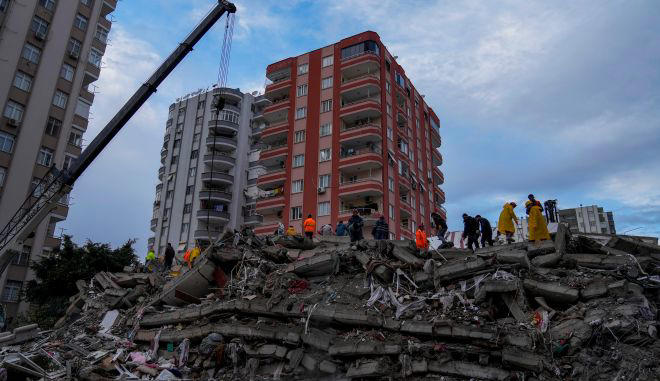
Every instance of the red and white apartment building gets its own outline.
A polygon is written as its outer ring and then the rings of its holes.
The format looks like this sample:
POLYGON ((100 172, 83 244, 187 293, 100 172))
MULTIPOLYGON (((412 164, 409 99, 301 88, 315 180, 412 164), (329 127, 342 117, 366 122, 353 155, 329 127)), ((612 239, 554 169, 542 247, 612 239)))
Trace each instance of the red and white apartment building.
POLYGON ((347 221, 356 208, 365 220, 364 237, 371 237, 371 227, 382 214, 388 220, 391 239, 412 239, 418 226, 424 223, 428 232, 431 212, 447 216, 443 205, 446 196, 441 188, 445 178, 439 167, 442 162, 439 118, 407 77, 404 70, 382 43, 377 32, 367 31, 325 47, 271 64, 267 67, 266 75, 270 82, 265 89, 266 106, 255 113, 253 133, 261 148, 258 162, 260 170, 256 182, 259 192, 254 211, 263 217, 263 222, 254 229, 259 234, 270 234, 276 229, 278 221, 301 232, 303 220, 312 213, 319 228, 327 223, 335 227, 339 220, 347 221))

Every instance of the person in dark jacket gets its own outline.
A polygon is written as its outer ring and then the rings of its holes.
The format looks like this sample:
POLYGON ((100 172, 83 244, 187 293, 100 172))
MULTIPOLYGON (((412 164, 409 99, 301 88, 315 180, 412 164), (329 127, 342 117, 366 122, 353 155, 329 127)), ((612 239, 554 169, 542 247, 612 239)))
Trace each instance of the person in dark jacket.
POLYGON ((170 243, 168 243, 167 246, 165 253, 165 257, 164 266, 165 270, 169 270, 171 268, 175 254, 174 250, 170 243))
POLYGON ((354 209, 352 217, 348 221, 348 225, 347 229, 350 236, 350 241, 353 242, 363 239, 363 235, 362 228, 364 223, 362 218, 358 215, 358 211, 354 209))
POLYGON ((485 247, 486 242, 491 246, 493 246, 492 229, 490 222, 485 218, 481 217, 480 215, 476 215, 475 218, 479 224, 481 233, 481 247, 485 247))
POLYGON ((384 240, 389 238, 389 228, 388 224, 385 220, 385 216, 381 216, 377 222, 372 230, 372 234, 375 240, 384 240))
POLYGON ((445 235, 448 229, 448 227, 445 220, 444 219, 440 214, 434 212, 431 215, 436 228, 437 235, 438 239, 442 242, 442 244, 446 243, 445 235))
POLYGON ((337 236, 345 236, 346 234, 346 226, 343 221, 344 220, 340 220, 338 223, 335 231, 337 236))
POLYGON ((466 214, 463 214, 464 228, 461 241, 463 241, 467 236, 468 240, 467 245, 470 250, 474 250, 475 248, 479 248, 478 238, 479 234, 479 224, 475 218, 470 216, 466 214))

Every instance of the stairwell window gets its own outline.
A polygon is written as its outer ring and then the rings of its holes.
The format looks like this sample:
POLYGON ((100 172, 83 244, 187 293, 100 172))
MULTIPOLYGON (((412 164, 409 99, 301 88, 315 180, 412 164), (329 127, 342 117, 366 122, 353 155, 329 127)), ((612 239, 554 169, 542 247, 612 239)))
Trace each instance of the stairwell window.
MULTIPOLYGON (((67 155, 66 154, 63 162, 62 169, 67 170, 70 168, 76 158, 73 156, 67 155)), ((157 197, 158 200, 161 197, 157 197)))
POLYGON ((304 84, 297 86, 297 95, 298 97, 307 95, 308 90, 308 86, 307 84, 304 84))
POLYGON ((79 29, 84 31, 87 29, 88 23, 88 19, 84 16, 80 14, 77 14, 74 21, 74 26, 79 29))
POLYGON ((328 136, 331 135, 332 131, 332 124, 330 123, 325 123, 320 126, 320 137, 328 136))
POLYGON ((49 23, 45 20, 37 16, 34 16, 32 21, 31 28, 32 32, 33 32, 41 38, 44 39, 48 31, 49 23))
POLYGON ((59 90, 57 90, 54 95, 52 103, 55 106, 63 109, 66 108, 67 103, 68 99, 68 94, 65 93, 59 90))
POLYGON ((54 152, 50 149, 45 147, 41 147, 37 157, 37 163, 44 166, 48 167, 52 164, 54 152))
POLYGON ((327 89, 332 87, 333 81, 333 77, 331 76, 322 79, 322 83, 321 85, 322 89, 327 89))
POLYGON ((97 24, 97 28, 95 34, 95 38, 100 41, 104 43, 108 43, 107 42, 109 31, 103 27, 97 24))
POLYGON ((332 110, 332 100, 326 100, 321 102, 321 112, 328 112, 332 110))
POLYGON ((70 133, 68 143, 72 145, 77 147, 81 147, 82 145, 83 131, 73 128, 72 129, 70 133))
POLYGON ((23 48, 21 57, 32 63, 37 64, 39 63, 41 53, 41 49, 40 49, 33 45, 28 43, 26 43, 23 48))
POLYGON ((80 41, 74 38, 70 38, 69 42, 67 46, 67 52, 72 58, 76 58, 80 56, 80 55, 82 44, 80 41))
POLYGON ((15 137, 14 136, 4 132, 0 131, 0 151, 8 153, 11 153, 13 150, 13 146, 15 141, 15 137))
POLYGON ((196 159, 198 157, 199 153, 199 151, 197 150, 193 150, 192 152, 191 150, 191 154, 190 158, 192 159, 196 159))
POLYGON ((308 64, 302 64, 298 66, 298 75, 302 75, 308 73, 308 64))
POLYGON ((330 202, 328 201, 324 202, 320 202, 318 205, 318 216, 326 216, 330 215, 330 202))
POLYGON ((99 67, 101 66, 101 62, 103 54, 99 51, 93 48, 92 48, 89 53, 88 62, 98 68, 99 67))
POLYGON ((294 180, 292 183, 292 193, 299 193, 303 191, 303 180, 294 180))
POLYGON ((322 62, 322 67, 327 67, 333 65, 333 57, 332 55, 330 56, 323 57, 322 62))
POLYGON ((192 211, 192 204, 187 204, 185 205, 184 206, 183 213, 185 214, 193 212, 192 211))
POLYGON ((29 75, 21 71, 17 71, 13 83, 14 86, 26 92, 30 92, 30 91, 32 84, 32 76, 29 75))
POLYGON ((60 73, 60 77, 70 82, 73 80, 75 69, 74 67, 68 64, 64 63, 62 66, 60 73))
POLYGON ((293 167, 302 167, 304 164, 304 154, 302 154, 294 156, 293 163, 293 167))
POLYGON ((302 210, 301 206, 291 207, 291 220, 295 220, 303 218, 302 217, 302 210))
POLYGON ((330 175, 328 174, 324 175, 319 176, 319 188, 328 188, 330 185, 330 175))
POLYGON ((189 177, 190 177, 194 178, 196 175, 196 167, 193 167, 189 169, 189 177))
POLYGON ((62 122, 59 120, 53 117, 49 117, 47 123, 45 130, 45 133, 51 136, 57 136, 62 126, 62 122))
POLYGON ((4 111, 3 116, 10 120, 14 120, 17 122, 21 122, 24 112, 24 106, 16 102, 9 100, 6 105, 4 111))
POLYGON ((297 108, 296 113, 296 119, 301 119, 306 117, 306 107, 299 107, 301 108, 297 108))
POLYGON ((51 11, 51 13, 54 9, 56 4, 55 0, 39 0, 40 5, 49 11, 51 11))
POLYGON ((305 131, 303 130, 299 131, 296 131, 294 135, 294 143, 300 143, 304 141, 305 139, 305 131))
POLYGON ((389 206, 389 216, 391 221, 394 221, 395 214, 395 210, 393 205, 391 203, 389 206))
POLYGON ((327 149, 321 149, 319 155, 319 161, 322 162, 327 161, 331 159, 331 151, 328 147, 327 149))
POLYGON ((394 179, 390 177, 388 179, 388 188, 390 191, 394 191, 394 179))

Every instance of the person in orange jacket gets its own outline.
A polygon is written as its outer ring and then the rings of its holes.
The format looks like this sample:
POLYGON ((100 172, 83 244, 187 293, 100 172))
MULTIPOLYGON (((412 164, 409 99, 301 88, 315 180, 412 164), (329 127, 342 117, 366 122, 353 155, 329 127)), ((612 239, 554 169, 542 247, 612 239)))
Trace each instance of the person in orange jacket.
POLYGON ((417 248, 420 252, 420 254, 423 254, 428 250, 429 244, 426 234, 424 230, 424 225, 420 224, 416 232, 416 246, 417 248))
POLYGON ((309 214, 307 219, 305 220, 303 224, 304 235, 310 239, 312 239, 313 235, 316 230, 316 223, 314 219, 312 218, 312 214, 309 214))

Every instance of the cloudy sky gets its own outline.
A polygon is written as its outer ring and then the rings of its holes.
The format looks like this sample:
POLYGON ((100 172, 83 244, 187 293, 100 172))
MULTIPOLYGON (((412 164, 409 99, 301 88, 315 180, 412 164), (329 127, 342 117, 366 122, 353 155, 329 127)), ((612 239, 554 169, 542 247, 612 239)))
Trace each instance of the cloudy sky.
MULTIPOLYGON (((461 229, 460 214, 481 214, 495 221, 504 201, 524 200, 529 192, 541 199, 557 198, 562 208, 596 204, 614 212, 618 232, 635 229, 633 234, 660 236, 660 4, 656 1, 566 1, 544 2, 513 1, 489 2, 370 0, 301 1, 235 0, 238 8, 228 85, 246 91, 263 90, 267 64, 333 43, 366 30, 375 30, 440 117, 449 228, 461 229)), ((140 252, 146 248, 158 169, 168 107, 177 97, 212 84, 217 78, 224 24, 224 18, 160 87, 157 93, 138 113, 76 184, 68 220, 59 225, 78 242, 87 239, 118 244, 129 238, 137 238, 140 252)), ((212 0, 129 0, 118 5, 98 88, 86 141, 90 141, 134 91, 214 5, 212 0)))

